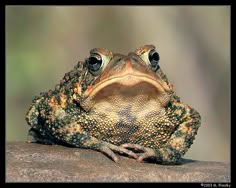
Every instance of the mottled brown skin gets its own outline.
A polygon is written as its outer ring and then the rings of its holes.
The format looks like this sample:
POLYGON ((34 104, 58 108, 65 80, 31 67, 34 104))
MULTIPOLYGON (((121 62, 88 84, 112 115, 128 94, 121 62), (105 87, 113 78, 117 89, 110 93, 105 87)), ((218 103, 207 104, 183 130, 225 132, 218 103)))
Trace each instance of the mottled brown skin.
POLYGON ((163 164, 175 164, 185 153, 190 147, 194 139, 201 122, 200 116, 198 112, 186 104, 182 103, 179 98, 174 93, 172 84, 170 84, 166 76, 162 71, 159 65, 159 55, 156 51, 154 45, 146 45, 127 55, 115 54, 106 49, 93 49, 90 53, 90 57, 83 62, 79 62, 70 72, 66 73, 63 79, 59 84, 55 86, 55 90, 42 93, 34 99, 26 116, 27 123, 31 126, 29 133, 30 142, 38 142, 48 144, 59 144, 97 150, 103 152, 115 161, 119 161, 115 153, 124 154, 139 161, 150 159, 163 164))

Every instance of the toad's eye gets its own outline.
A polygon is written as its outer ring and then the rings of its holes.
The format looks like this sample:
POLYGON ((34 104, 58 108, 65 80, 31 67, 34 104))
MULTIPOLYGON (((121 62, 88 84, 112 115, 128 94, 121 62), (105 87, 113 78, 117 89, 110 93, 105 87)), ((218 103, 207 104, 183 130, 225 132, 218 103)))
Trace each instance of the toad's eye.
POLYGON ((102 57, 98 54, 93 54, 88 58, 87 62, 89 70, 91 73, 96 73, 101 68, 103 63, 102 62, 102 57))
POLYGON ((159 65, 158 62, 159 64, 159 59, 160 59, 159 55, 155 50, 151 50, 149 53, 148 57, 149 59, 150 65, 153 71, 157 71, 155 70, 159 69, 159 65))

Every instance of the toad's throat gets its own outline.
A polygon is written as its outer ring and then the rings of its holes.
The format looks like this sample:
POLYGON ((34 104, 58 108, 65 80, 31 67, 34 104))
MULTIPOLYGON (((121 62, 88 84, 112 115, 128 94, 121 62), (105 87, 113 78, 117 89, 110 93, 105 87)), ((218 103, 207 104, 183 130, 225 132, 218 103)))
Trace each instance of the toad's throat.
POLYGON ((131 106, 137 106, 137 108, 142 107, 148 104, 152 103, 152 106, 156 106, 159 107, 163 106, 168 102, 170 97, 167 93, 168 89, 167 85, 162 80, 153 78, 145 75, 145 76, 127 74, 119 77, 111 77, 100 82, 94 85, 91 89, 86 91, 84 95, 84 100, 80 102, 82 107, 86 110, 97 109, 106 107, 110 106, 117 107, 117 109, 125 108, 131 106))

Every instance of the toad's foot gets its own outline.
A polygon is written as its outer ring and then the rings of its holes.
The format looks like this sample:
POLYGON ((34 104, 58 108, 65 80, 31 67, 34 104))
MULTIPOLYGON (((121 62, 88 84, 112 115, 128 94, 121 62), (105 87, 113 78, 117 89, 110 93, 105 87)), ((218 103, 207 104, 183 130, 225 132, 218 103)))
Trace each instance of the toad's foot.
POLYGON ((139 162, 146 160, 144 159, 152 158, 156 158, 157 156, 157 155, 156 151, 150 148, 145 147, 138 144, 137 144, 125 143, 127 144, 122 144, 121 147, 128 149, 132 149, 137 151, 138 150, 142 152, 136 153, 136 155, 139 156, 135 159, 139 162))
POLYGON ((120 146, 118 146, 105 142, 101 142, 100 148, 99 150, 105 154, 110 157, 116 162, 118 162, 118 158, 114 152, 113 151, 117 152, 121 154, 125 154, 136 159, 139 157, 137 154, 132 151, 120 146))

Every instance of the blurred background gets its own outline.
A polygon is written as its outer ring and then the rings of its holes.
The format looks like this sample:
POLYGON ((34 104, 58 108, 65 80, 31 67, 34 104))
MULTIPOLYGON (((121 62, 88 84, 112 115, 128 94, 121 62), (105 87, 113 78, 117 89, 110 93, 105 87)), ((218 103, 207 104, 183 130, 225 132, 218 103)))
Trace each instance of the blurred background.
POLYGON ((184 157, 198 160, 230 162, 230 57, 230 6, 6 6, 6 141, 25 141, 29 127, 26 123, 25 116, 33 98, 41 92, 51 89, 60 81, 66 72, 70 71, 79 60, 83 60, 88 56, 91 49, 97 47, 107 48, 115 52, 126 54, 145 44, 152 44, 156 46, 160 54, 160 65, 174 86, 176 92, 182 101, 195 108, 202 115, 202 123, 193 145, 184 157))

